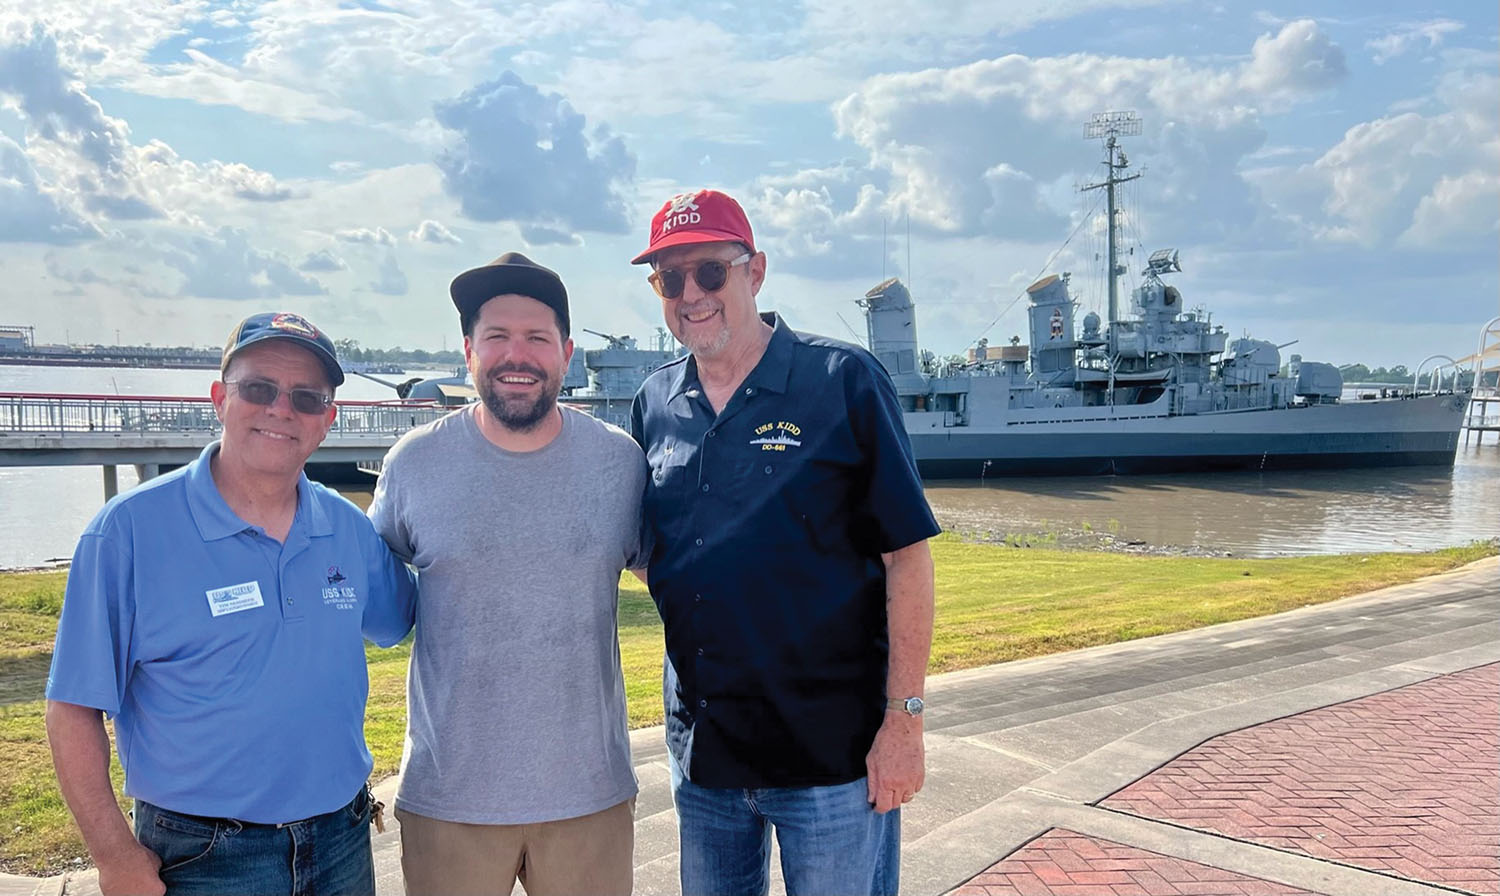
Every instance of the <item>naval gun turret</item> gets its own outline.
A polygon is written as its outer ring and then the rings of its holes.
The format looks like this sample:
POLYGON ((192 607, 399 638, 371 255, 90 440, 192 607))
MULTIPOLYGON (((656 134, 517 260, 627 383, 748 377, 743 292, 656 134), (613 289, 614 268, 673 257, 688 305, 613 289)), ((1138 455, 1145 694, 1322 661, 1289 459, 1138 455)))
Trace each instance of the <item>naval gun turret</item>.
POLYGON ((636 340, 630 336, 618 336, 585 328, 581 328, 583 332, 598 336, 607 340, 609 349, 635 350, 637 346, 636 340))

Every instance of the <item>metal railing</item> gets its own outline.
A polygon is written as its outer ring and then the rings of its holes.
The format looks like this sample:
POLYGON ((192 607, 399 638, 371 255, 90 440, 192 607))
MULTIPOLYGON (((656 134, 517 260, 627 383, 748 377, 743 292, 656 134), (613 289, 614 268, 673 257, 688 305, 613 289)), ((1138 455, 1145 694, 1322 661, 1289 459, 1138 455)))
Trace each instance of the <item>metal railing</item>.
MULTIPOLYGON (((0 392, 0 433, 66 434, 97 433, 144 434, 218 432, 221 428, 210 399, 163 396, 113 396, 0 392)), ((329 435, 348 434, 398 434, 443 416, 451 410, 429 402, 349 402, 337 402, 338 414, 329 435)))

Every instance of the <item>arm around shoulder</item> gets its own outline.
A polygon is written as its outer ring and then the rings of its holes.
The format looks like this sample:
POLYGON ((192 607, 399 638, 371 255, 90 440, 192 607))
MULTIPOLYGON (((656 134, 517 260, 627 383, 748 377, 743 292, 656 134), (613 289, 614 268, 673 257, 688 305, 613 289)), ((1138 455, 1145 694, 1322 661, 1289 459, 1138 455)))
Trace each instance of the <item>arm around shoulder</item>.
POLYGON ((418 597, 417 574, 392 551, 386 542, 371 527, 366 540, 368 593, 365 597, 361 629, 365 638, 382 647, 390 647, 400 642, 413 628, 418 597))

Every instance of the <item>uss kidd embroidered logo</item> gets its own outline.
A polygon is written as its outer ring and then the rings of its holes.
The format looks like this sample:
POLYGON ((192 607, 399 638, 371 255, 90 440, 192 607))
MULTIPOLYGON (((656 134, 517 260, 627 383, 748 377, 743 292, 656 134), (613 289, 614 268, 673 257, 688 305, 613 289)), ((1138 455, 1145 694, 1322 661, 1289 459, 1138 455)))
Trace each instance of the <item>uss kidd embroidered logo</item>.
POLYGON ((755 437, 748 444, 760 446, 762 451, 786 451, 790 448, 800 448, 802 443, 799 439, 802 430, 796 424, 785 421, 775 421, 758 425, 754 431, 755 437))

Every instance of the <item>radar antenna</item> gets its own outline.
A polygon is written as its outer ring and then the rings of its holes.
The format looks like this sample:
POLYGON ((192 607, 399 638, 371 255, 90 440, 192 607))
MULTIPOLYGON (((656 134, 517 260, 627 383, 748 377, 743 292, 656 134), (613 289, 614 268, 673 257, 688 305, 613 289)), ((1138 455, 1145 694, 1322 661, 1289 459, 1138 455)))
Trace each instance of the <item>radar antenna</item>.
POLYGON ((1093 139, 1103 137, 1105 141, 1107 176, 1104 182, 1083 186, 1081 190, 1107 189, 1107 234, 1108 256, 1107 262, 1108 308, 1108 321, 1112 326, 1118 315, 1117 277, 1125 272, 1125 267, 1117 262, 1117 212, 1116 189, 1117 185, 1139 178, 1139 173, 1127 176, 1117 176, 1117 171, 1122 171, 1130 165, 1122 149, 1117 145, 1117 137, 1142 134, 1142 121, 1134 111, 1114 111, 1094 114, 1085 131, 1086 138, 1093 139))

